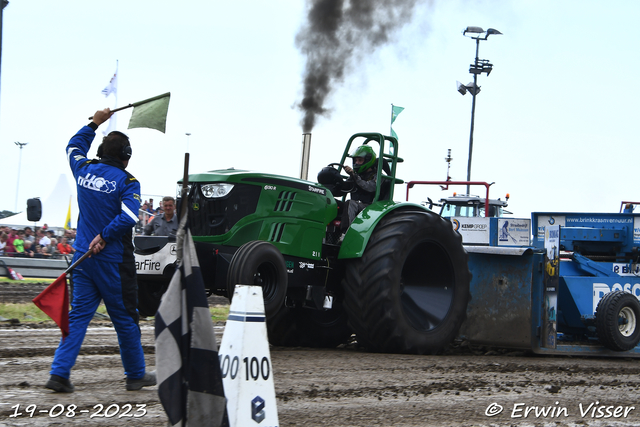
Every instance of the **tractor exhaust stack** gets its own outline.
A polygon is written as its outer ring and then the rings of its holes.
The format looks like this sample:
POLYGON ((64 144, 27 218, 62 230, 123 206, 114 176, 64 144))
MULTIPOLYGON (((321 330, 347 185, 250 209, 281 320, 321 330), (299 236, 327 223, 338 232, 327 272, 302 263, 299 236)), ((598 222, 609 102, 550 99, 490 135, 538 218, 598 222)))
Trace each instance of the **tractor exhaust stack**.
POLYGON ((302 148, 301 162, 300 175, 300 179, 307 180, 308 178, 309 163, 310 157, 311 133, 303 133, 302 148))

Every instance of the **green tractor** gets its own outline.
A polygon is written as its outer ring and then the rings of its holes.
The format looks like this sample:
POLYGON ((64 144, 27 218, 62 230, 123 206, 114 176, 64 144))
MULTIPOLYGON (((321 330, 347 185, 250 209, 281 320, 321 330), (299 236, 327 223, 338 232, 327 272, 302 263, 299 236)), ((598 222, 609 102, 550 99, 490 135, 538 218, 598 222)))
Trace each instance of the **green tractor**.
MULTIPOLYGON (((232 299, 235 284, 260 285, 263 291, 269 339, 273 345, 291 346, 333 347, 346 342, 355 334, 358 344, 371 351, 421 354, 438 352, 455 337, 466 315, 471 276, 461 238, 449 221, 418 204, 393 202, 394 185, 404 183, 396 177, 396 166, 404 160, 398 157, 398 140, 376 133, 358 133, 349 138, 340 162, 325 167, 318 175, 318 183, 282 176, 231 169, 189 175, 188 195, 186 202, 189 222, 205 284, 209 292, 232 299), (343 234, 340 228, 344 205, 355 185, 343 170, 352 148, 369 144, 376 154, 377 189, 373 202, 360 212, 343 234)), ((153 315, 173 267, 167 262, 155 275, 139 275, 141 307, 153 315)), ((137 237, 137 256, 149 258, 167 244, 159 242, 160 237, 137 237)))

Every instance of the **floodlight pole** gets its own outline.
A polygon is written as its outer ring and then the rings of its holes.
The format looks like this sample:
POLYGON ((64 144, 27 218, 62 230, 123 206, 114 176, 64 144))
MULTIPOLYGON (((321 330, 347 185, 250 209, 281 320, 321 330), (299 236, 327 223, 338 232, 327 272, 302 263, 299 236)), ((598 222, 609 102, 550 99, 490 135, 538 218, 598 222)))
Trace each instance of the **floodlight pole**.
POLYGON ((21 171, 22 150, 24 146, 28 144, 29 143, 24 143, 15 141, 17 142, 14 142, 20 149, 18 172, 17 184, 15 201, 14 212, 18 213, 17 212, 18 200, 19 186, 21 171))
POLYGON ((0 71, 1 69, 2 48, 2 43, 3 23, 3 9, 10 3, 6 0, 0 0, 0 71))
MULTIPOLYGON (((477 73, 473 73, 473 90, 471 91, 472 97, 471 123, 470 126, 469 149, 468 159, 467 174, 467 181, 471 181, 471 166, 472 162, 473 140, 474 127, 475 117, 476 99, 478 91, 477 88, 477 73)), ((476 36, 476 48, 475 61, 474 63, 476 68, 478 67, 479 55, 479 44, 480 38, 476 36)), ((467 194, 470 195, 470 187, 471 186, 467 185, 467 194)))
MULTIPOLYGON (((488 76, 492 69, 492 65, 486 60, 479 60, 479 44, 480 40, 487 40, 488 36, 492 34, 498 35, 503 34, 497 30, 490 28, 486 31, 479 27, 468 26, 463 32, 464 36, 468 33, 477 34, 474 36, 468 36, 476 41, 476 51, 474 64, 472 64, 469 71, 473 76, 473 86, 471 91, 472 99, 471 124, 470 126, 469 149, 467 172, 467 181, 471 181, 471 171, 473 144, 473 138, 475 119, 476 98, 479 91, 477 84, 477 76, 483 72, 485 72, 488 76), (480 36, 484 33, 484 37, 480 36)), ((470 194, 470 186, 467 186, 467 194, 470 194)))

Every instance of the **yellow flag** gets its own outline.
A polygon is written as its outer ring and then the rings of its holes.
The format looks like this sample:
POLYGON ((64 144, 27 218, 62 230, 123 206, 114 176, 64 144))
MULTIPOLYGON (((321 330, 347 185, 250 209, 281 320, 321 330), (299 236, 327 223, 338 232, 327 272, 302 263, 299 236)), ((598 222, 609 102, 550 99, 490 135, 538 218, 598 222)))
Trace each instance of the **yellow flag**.
POLYGON ((64 226, 64 229, 68 230, 71 229, 71 195, 70 198, 68 210, 64 226))

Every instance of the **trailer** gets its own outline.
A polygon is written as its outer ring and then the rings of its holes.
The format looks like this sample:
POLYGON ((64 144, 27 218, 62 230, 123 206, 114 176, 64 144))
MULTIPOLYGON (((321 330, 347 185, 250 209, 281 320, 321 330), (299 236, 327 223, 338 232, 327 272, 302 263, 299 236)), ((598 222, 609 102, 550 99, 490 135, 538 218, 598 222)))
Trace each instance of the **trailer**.
MULTIPOLYGON (((463 244, 469 256, 469 268, 473 276, 470 285, 471 298, 467 310, 467 318, 461 327, 459 337, 473 344, 528 350, 538 354, 622 357, 640 357, 640 301, 640 214, 634 214, 627 201, 626 208, 619 213, 534 212, 530 219, 497 217, 489 217, 489 205, 484 209, 485 217, 448 217, 455 228, 467 223, 474 226, 462 230, 463 244), (525 237, 527 227, 532 231, 530 240, 525 237), (505 237, 505 231, 514 238, 505 237)), ((490 184, 481 182, 451 181, 409 181, 407 185, 407 201, 410 189, 419 184, 438 185, 485 185, 487 190, 486 203, 491 203, 488 194, 490 184)), ((454 199, 440 200, 451 203, 465 203, 466 194, 454 199)))

